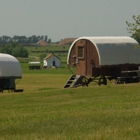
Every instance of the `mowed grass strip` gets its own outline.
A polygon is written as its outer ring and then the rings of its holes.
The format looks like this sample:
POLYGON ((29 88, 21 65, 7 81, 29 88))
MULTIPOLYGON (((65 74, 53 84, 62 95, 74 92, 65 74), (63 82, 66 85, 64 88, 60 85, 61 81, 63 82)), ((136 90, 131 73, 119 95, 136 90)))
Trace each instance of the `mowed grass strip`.
POLYGON ((23 78, 18 84, 18 88, 24 88, 24 93, 8 93, 6 92, 0 95, 0 113, 1 111, 0 120, 0 139, 7 139, 12 140, 18 139, 22 140, 26 139, 37 140, 39 139, 44 140, 66 140, 70 139, 79 140, 107 140, 109 139, 114 140, 133 140, 140 139, 140 127, 139 123, 140 113, 139 109, 140 107, 140 84, 111 85, 105 86, 92 86, 73 89, 63 89, 61 88, 67 79, 68 79, 69 75, 65 74, 58 74, 53 75, 49 74, 45 76, 44 74, 38 75, 40 74, 23 74, 23 78))
POLYGON ((39 92, 41 90, 57 89, 62 89, 63 86, 68 79, 70 75, 62 74, 46 74, 48 73, 44 74, 40 74, 36 73, 38 74, 23 74, 22 79, 18 81, 17 79, 17 90, 19 87, 19 89, 23 88, 25 92, 26 93, 39 92))

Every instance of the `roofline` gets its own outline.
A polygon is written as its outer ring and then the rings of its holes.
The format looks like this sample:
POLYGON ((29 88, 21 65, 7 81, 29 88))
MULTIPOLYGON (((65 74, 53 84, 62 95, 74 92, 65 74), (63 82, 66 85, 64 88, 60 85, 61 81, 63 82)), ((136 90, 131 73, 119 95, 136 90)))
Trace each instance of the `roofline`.
POLYGON ((68 52, 67 63, 68 64, 69 64, 68 60, 69 60, 70 53, 74 45, 77 41, 82 39, 86 39, 92 42, 94 45, 97 51, 99 58, 99 62, 100 64, 100 60, 99 51, 96 45, 96 43, 90 40, 89 37, 81 37, 77 39, 71 44, 71 45, 68 52))
POLYGON ((44 60, 47 60, 54 56, 60 60, 60 58, 57 56, 53 54, 50 54, 50 56, 48 55, 48 57, 47 56, 44 58, 44 60), (46 57, 47 57, 47 58, 46 57))

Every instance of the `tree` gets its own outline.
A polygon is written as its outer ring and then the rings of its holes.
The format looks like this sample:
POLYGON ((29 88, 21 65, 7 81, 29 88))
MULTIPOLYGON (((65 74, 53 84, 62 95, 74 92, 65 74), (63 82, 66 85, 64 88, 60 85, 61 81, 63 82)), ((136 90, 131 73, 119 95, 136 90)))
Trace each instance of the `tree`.
POLYGON ((51 38, 49 38, 48 41, 48 43, 51 43, 51 38))
POLYGON ((12 55, 16 57, 25 57, 23 58, 28 57, 28 51, 24 48, 21 46, 17 46, 19 47, 14 47, 12 51, 12 55))
POLYGON ((48 41, 48 36, 46 35, 45 34, 44 39, 47 43, 48 41))
POLYGON ((43 39, 47 42, 49 42, 47 41, 51 42, 50 38, 48 41, 48 37, 47 35, 42 36, 44 35, 40 36, 33 35, 29 37, 23 36, 19 36, 15 35, 12 37, 7 36, 3 35, 5 36, 0 37, 0 45, 6 44, 10 44, 12 42, 10 41, 17 42, 20 44, 34 44, 38 42, 39 40, 43 39))
POLYGON ((4 45, 1 47, 0 48, 0 53, 4 53, 12 55, 16 57, 28 57, 29 53, 28 52, 23 46, 17 44, 19 43, 15 42, 12 42, 8 45, 4 45))
POLYGON ((134 21, 134 23, 129 23, 127 20, 126 23, 128 27, 127 28, 128 32, 132 34, 131 38, 132 36, 136 41, 137 39, 137 41, 140 45, 140 15, 137 16, 133 15, 132 17, 134 21))
POLYGON ((46 57, 46 53, 44 53, 40 55, 40 61, 44 61, 42 60, 46 57))

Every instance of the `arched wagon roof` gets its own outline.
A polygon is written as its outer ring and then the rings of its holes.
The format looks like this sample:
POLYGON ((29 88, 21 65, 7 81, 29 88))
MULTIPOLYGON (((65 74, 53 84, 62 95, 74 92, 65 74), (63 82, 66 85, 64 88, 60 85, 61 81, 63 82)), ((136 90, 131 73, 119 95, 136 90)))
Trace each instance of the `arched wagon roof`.
POLYGON ((120 37, 112 37, 106 36, 108 37, 81 37, 75 40, 70 47, 68 54, 67 60, 67 64, 69 64, 69 59, 71 51, 74 46, 75 43, 80 40, 87 40, 91 42, 95 47, 97 51, 99 59, 99 64, 100 66, 105 65, 110 65, 127 64, 140 64, 140 49, 135 49, 135 46, 138 45, 137 41, 130 37, 124 37, 126 36, 120 37))
POLYGON ((20 64, 18 60, 14 57, 8 54, 4 54, 0 53, 0 77, 14 77, 21 78, 22 76, 22 72, 20 64))

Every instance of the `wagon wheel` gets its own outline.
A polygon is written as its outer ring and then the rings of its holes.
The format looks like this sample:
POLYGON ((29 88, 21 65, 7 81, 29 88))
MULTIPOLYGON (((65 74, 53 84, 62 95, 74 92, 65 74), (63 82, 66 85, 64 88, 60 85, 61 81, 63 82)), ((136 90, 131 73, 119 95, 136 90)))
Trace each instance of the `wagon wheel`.
POLYGON ((116 78, 114 83, 117 84, 119 83, 118 78, 116 78))
POLYGON ((99 79, 98 85, 105 84, 103 85, 107 85, 107 80, 105 76, 101 76, 99 79))
POLYGON ((85 84, 89 81, 88 80, 85 76, 82 80, 82 86, 87 85, 85 84))

